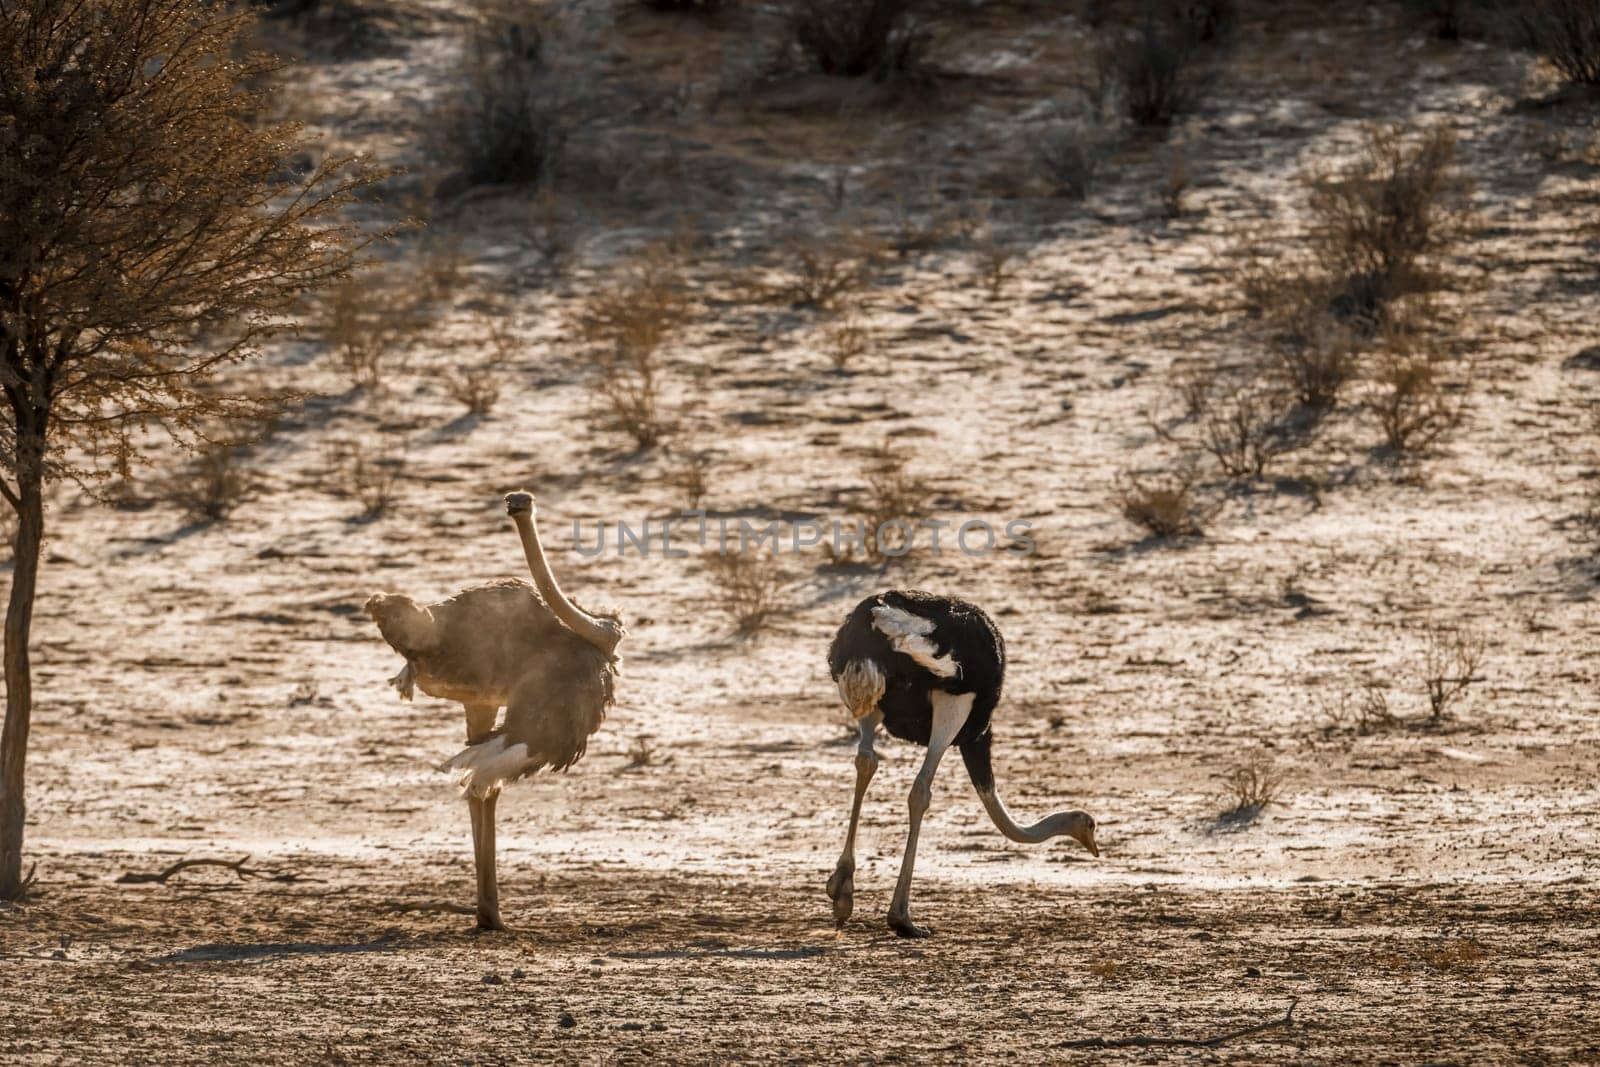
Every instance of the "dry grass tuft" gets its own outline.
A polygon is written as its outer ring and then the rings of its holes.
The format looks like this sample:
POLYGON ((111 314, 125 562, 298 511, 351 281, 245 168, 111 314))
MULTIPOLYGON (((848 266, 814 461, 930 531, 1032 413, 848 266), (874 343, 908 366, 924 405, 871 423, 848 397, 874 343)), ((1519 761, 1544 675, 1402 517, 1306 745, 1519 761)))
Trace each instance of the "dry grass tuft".
POLYGON ((840 225, 817 232, 791 232, 780 245, 783 281, 767 291, 767 298, 801 308, 834 309, 847 297, 865 288, 876 274, 883 250, 881 242, 864 232, 840 225))
POLYGON ((1458 938, 1445 941, 1419 953, 1419 958, 1429 969, 1442 972, 1476 971, 1488 956, 1481 942, 1467 938, 1458 938))
POLYGON ((865 528, 864 551, 867 558, 876 561, 903 556, 909 549, 913 531, 918 520, 931 513, 931 490, 927 485, 909 472, 907 458, 885 441, 870 454, 864 475, 867 486, 865 506, 861 518, 865 528))
POLYGON ((1221 396, 1209 396, 1199 417, 1200 445, 1217 460, 1222 472, 1230 477, 1261 479, 1274 460, 1301 444, 1290 425, 1292 400, 1287 392, 1275 383, 1238 380, 1225 385, 1221 396))
POLYGON ((353 388, 371 390, 382 389, 398 358, 412 342, 427 322, 427 308, 397 279, 383 273, 364 273, 345 278, 329 289, 318 306, 316 324, 322 342, 333 351, 335 361, 353 388))
POLYGON ((1136 33, 1107 50, 1104 62, 1109 79, 1120 89, 1125 113, 1139 126, 1168 126, 1180 115, 1196 110, 1208 79, 1199 61, 1195 28, 1185 17, 1151 7, 1136 33))
POLYGON ((857 310, 847 307, 823 324, 821 329, 823 348, 836 370, 843 372, 869 351, 872 345, 873 334, 857 310))
POLYGON ((1124 476, 1124 484, 1118 489, 1116 501, 1123 517, 1155 538, 1166 539, 1202 536, 1203 524, 1214 512, 1202 505, 1195 492, 1197 473, 1192 465, 1183 465, 1179 469, 1165 473, 1155 479, 1142 480, 1131 473, 1124 476))

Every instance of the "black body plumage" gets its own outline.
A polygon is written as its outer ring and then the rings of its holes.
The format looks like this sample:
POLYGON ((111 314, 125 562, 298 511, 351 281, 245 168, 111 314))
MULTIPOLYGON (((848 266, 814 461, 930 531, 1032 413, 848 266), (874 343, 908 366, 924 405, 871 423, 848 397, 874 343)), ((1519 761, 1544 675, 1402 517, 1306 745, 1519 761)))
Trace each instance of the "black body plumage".
POLYGON ((993 620, 978 606, 960 598, 940 596, 917 590, 891 590, 866 598, 853 609, 833 639, 828 652, 829 669, 836 682, 851 661, 866 660, 875 663, 884 675, 884 692, 878 706, 889 735, 925 746, 929 742, 932 724, 930 693, 975 694, 970 714, 955 740, 976 788, 986 793, 994 789, 990 760, 991 719, 1001 695, 1005 669, 1005 643, 993 620), (948 656, 958 670, 946 678, 898 647, 877 624, 874 608, 893 608, 924 619, 933 625, 925 635, 936 657, 948 656))

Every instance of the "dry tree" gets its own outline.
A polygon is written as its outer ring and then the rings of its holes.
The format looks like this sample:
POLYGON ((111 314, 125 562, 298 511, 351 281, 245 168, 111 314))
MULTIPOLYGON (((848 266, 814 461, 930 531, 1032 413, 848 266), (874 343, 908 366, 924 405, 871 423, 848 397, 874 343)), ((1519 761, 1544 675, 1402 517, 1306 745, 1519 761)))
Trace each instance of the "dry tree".
POLYGON ((29 646, 49 480, 92 477, 94 461, 119 469, 152 429, 191 441, 206 427, 271 408, 275 397, 204 388, 224 367, 252 356, 273 332, 290 327, 296 298, 344 275, 363 236, 341 220, 343 209, 382 176, 334 156, 304 172, 289 163, 308 147, 294 128, 259 122, 273 61, 245 47, 254 19, 246 12, 200 0, 15 0, 0 10, 0 132, 0 155, 0 385, 0 493, 19 518, 5 627, 6 719, 0 739, 0 901, 23 896, 24 765, 32 698, 29 646))

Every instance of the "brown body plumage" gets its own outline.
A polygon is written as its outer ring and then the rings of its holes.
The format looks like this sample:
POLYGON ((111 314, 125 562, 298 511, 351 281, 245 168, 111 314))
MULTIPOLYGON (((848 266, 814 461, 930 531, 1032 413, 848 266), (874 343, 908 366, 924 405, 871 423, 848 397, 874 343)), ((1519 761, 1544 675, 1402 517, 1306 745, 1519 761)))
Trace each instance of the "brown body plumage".
POLYGON ((550 568, 534 523, 532 494, 514 492, 506 497, 507 510, 517 528, 533 580, 501 579, 473 586, 427 607, 402 594, 375 593, 364 605, 387 642, 406 659, 406 666, 393 682, 407 700, 418 687, 426 694, 464 705, 468 746, 440 767, 457 773, 471 812, 478 887, 477 923, 484 929, 501 929, 495 868, 494 809, 501 785, 543 768, 565 770, 581 758, 612 703, 618 660, 616 649, 625 632, 617 616, 589 614, 563 594, 550 568))
POLYGON ((545 767, 564 771, 584 755, 588 740, 600 727, 613 700, 617 662, 565 626, 527 580, 502 578, 464 589, 450 598, 422 607, 404 595, 377 594, 366 605, 386 641, 408 661, 409 681, 429 696, 473 706, 506 707, 504 724, 485 738, 503 734, 509 744, 525 744, 530 758, 523 775, 545 767))

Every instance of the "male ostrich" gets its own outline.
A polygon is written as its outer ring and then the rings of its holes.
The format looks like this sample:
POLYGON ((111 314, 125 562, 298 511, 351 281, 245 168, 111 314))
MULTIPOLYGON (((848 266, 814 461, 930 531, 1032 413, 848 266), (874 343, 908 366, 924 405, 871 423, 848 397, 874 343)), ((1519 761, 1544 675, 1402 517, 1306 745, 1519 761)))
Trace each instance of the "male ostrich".
POLYGON ((415 686, 431 696, 464 704, 468 747, 440 767, 455 772, 468 803, 473 835, 477 886, 476 924, 484 930, 502 930, 495 870, 495 804, 502 785, 546 766, 563 771, 580 759, 611 704, 618 661, 615 651, 625 631, 618 617, 586 613, 563 594, 549 566, 534 521, 534 497, 517 491, 504 499, 519 534, 535 585, 519 579, 502 579, 467 588, 448 599, 423 607, 401 594, 375 594, 364 605, 388 643, 406 659, 406 666, 391 682, 408 701, 415 686), (504 723, 496 728, 497 712, 506 707, 504 723))
POLYGON ((836 921, 841 927, 853 910, 854 849, 863 796, 879 763, 873 740, 879 723, 894 737, 926 746, 927 753, 909 794, 909 837, 888 915, 888 925, 902 937, 926 937, 931 931, 910 921, 909 894, 921 821, 931 802, 931 784, 942 756, 952 742, 959 747, 978 795, 994 824, 1009 839, 1030 844, 1067 834, 1097 857, 1094 820, 1082 811, 1057 812, 1029 827, 1018 827, 996 794, 991 764, 991 716, 1000 698, 1005 666, 1004 641, 990 617, 973 603, 919 591, 887 591, 860 602, 841 626, 828 651, 829 670, 859 730, 854 800, 844 850, 827 885, 836 921))

